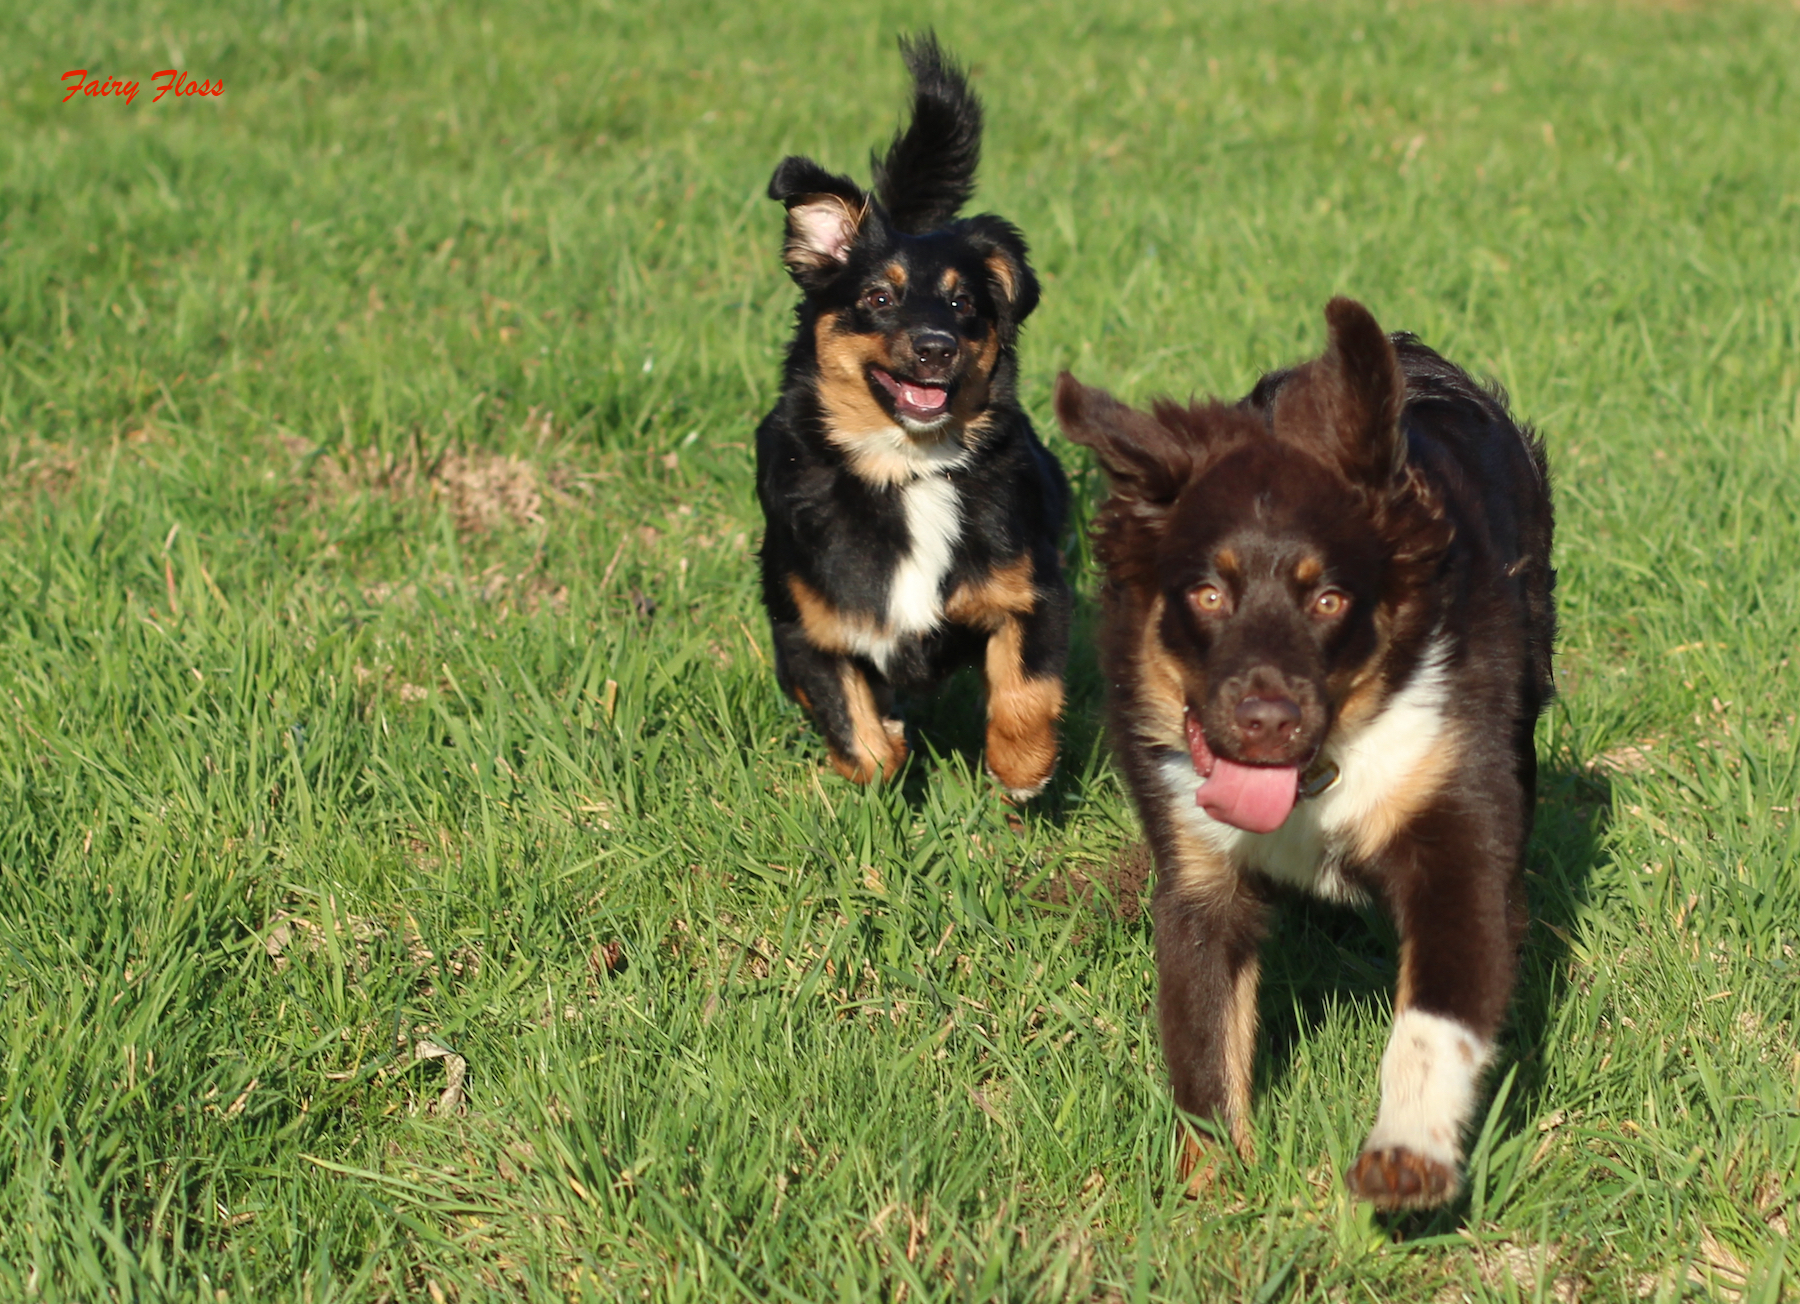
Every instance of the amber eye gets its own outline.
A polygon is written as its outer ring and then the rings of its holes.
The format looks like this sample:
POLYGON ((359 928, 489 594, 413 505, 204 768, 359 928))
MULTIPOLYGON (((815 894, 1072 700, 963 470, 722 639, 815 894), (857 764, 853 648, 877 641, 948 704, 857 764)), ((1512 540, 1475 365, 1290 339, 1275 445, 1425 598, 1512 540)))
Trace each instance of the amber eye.
POLYGON ((1189 601, 1195 610, 1204 615, 1221 615, 1226 613, 1228 609, 1227 595, 1218 587, 1211 584, 1202 584, 1189 593, 1189 601))
POLYGON ((1312 609, 1314 615, 1326 618, 1333 618, 1342 614, 1349 606, 1349 597, 1338 590, 1324 590, 1313 600, 1312 609))

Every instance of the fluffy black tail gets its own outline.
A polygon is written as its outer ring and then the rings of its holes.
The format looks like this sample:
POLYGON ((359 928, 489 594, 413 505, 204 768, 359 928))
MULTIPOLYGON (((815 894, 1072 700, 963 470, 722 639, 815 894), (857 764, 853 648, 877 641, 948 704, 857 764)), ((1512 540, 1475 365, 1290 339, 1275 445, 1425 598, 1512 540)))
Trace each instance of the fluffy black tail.
POLYGON ((931 231, 953 220, 974 191, 982 125, 982 106, 969 87, 965 73, 946 57, 930 31, 914 38, 901 40, 901 51, 914 80, 913 114, 909 127, 895 136, 883 159, 872 158, 875 192, 894 225, 906 233, 931 231))

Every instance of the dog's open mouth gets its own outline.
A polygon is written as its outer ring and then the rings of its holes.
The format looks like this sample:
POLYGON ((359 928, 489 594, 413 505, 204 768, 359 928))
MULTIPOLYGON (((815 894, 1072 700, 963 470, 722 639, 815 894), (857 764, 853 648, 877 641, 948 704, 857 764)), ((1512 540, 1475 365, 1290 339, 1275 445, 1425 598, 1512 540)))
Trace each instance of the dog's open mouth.
POLYGON ((930 423, 944 416, 948 409, 949 391, 946 386, 916 383, 898 378, 879 368, 870 367, 870 374, 892 399, 899 415, 921 423, 930 423))
POLYGON ((1199 719, 1191 713, 1186 717, 1186 736, 1195 770, 1203 781, 1196 794, 1196 803, 1215 819, 1245 831, 1268 834, 1281 826, 1297 801, 1300 782, 1300 766, 1250 766, 1216 756, 1207 744, 1199 719))

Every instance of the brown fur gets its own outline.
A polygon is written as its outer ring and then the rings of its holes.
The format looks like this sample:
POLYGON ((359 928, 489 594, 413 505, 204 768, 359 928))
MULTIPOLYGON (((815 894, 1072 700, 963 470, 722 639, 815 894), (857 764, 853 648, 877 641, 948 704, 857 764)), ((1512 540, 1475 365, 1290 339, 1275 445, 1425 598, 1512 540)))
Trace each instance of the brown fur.
POLYGON ((873 618, 857 613, 846 613, 835 607, 797 576, 790 576, 788 585, 808 638, 821 649, 842 654, 851 654, 861 640, 880 636, 883 626, 873 618))
POLYGON ((988 640, 985 663, 988 692, 987 765, 995 777, 1008 789, 1027 790, 1042 786, 1053 770, 1058 748, 1057 726, 1065 700, 1061 678, 1029 676, 1024 673, 1021 656, 1023 630, 1016 619, 1008 618, 988 640))
POLYGON ((991 377, 1000 351, 998 336, 990 335, 974 348, 972 361, 964 381, 958 388, 951 402, 951 411, 958 427, 966 427, 978 419, 986 409, 989 401, 991 377))
POLYGON ((1345 1173, 1345 1184, 1357 1196, 1388 1210, 1435 1208, 1453 1198, 1462 1184, 1460 1175, 1452 1168, 1406 1149, 1396 1147, 1362 1152, 1345 1173))
MULTIPOLYGON (((1221 1121, 1246 1157, 1264 874, 1332 893, 1365 888, 1387 904, 1402 939, 1396 1005, 1452 1022, 1480 1046, 1492 1046, 1505 1012, 1524 915, 1520 865, 1533 807, 1532 725, 1549 694, 1551 516, 1540 444, 1512 422, 1501 398, 1408 337, 1388 338, 1361 305, 1338 299, 1327 309, 1332 341, 1322 358, 1265 378, 1242 403, 1160 404, 1145 414, 1063 376, 1055 405, 1069 437, 1096 449, 1112 487, 1093 528, 1106 578, 1100 644, 1114 741, 1157 858, 1155 901, 1160 1025, 1175 1101, 1184 1111, 1221 1121), (1307 844, 1249 832, 1265 817, 1242 805, 1216 791, 1204 815, 1175 791, 1186 764, 1240 766, 1266 765, 1303 777, 1296 800, 1325 802, 1312 827, 1328 842, 1317 864, 1295 860, 1307 844), (1394 729, 1433 740, 1417 761, 1403 766, 1388 742, 1352 746, 1407 692, 1394 729), (1335 797, 1303 780, 1314 764, 1358 786, 1335 797)), ((1429 1207, 1454 1197, 1461 1174, 1423 1152, 1453 1151, 1460 1102, 1418 1122, 1403 1113, 1385 1123, 1421 1149, 1372 1144, 1345 1174, 1350 1191, 1385 1208, 1429 1207)), ((1184 1147, 1184 1172, 1212 1171, 1201 1145, 1184 1147)))
POLYGON ((840 330, 837 314, 822 314, 816 323, 815 331, 819 370, 817 393, 830 418, 831 432, 858 435, 892 426, 894 421, 881 408, 870 391, 866 375, 867 366, 889 366, 882 338, 840 330))
POLYGON ((907 753, 903 732, 897 727, 899 722, 884 720, 878 711, 867 681, 853 664, 845 663, 841 669, 841 686, 852 720, 855 742, 855 755, 846 757, 833 750, 830 754, 833 767, 846 778, 860 784, 896 775, 904 763, 907 753))
POLYGON ((999 629, 1007 617, 1028 612, 1036 605, 1036 591, 1033 585, 1031 558, 1023 556, 1016 561, 996 567, 978 582, 966 583, 958 587, 945 602, 945 614, 950 620, 992 633, 999 629))
POLYGON ((1011 259, 997 251, 988 256, 984 263, 1002 288, 1004 294, 1011 298, 1016 297, 1018 292, 1017 281, 1017 270, 1013 265, 1011 259))
MULTIPOLYGON (((1141 603, 1142 617, 1128 622, 1142 637, 1134 642, 1127 633, 1116 653, 1130 663, 1134 672, 1128 696, 1121 699, 1125 724, 1133 736, 1146 744, 1179 748, 1183 746, 1182 717, 1187 695, 1185 667, 1161 642, 1156 633, 1164 610, 1164 598, 1159 594, 1141 603)), ((1112 642, 1110 629, 1107 642, 1112 642)))
MULTIPOLYGON (((908 437, 874 398, 867 375, 870 366, 895 371, 888 341, 882 336, 845 331, 837 314, 822 314, 814 327, 819 368, 816 393, 828 417, 827 439, 848 456, 851 471, 874 486, 893 486, 909 483, 920 474, 918 462, 901 451, 908 437)), ((952 424, 926 441, 939 443, 953 441, 969 447, 985 432, 990 379, 999 354, 999 339, 992 334, 973 350, 973 361, 951 404, 952 424)))

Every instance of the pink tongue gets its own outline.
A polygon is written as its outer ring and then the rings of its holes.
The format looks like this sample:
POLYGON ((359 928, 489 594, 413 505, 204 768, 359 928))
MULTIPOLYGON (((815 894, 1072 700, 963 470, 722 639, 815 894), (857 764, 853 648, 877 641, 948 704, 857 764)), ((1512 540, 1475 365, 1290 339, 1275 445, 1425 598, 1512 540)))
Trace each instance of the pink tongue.
POLYGON ((1299 767, 1248 766, 1217 757, 1209 749, 1198 721, 1191 716, 1187 719, 1187 738, 1196 772, 1205 780, 1196 793, 1196 803, 1215 819, 1246 831, 1268 834, 1281 826, 1297 800, 1299 767))
POLYGON ((903 382, 898 382, 899 396, 902 402, 908 406, 923 411, 935 411, 943 407, 947 400, 947 391, 941 388, 916 386, 903 382))
POLYGON ((1212 775, 1197 791, 1196 802, 1215 819, 1250 832, 1269 833, 1280 827, 1297 800, 1298 767, 1254 767, 1218 759, 1212 775))

